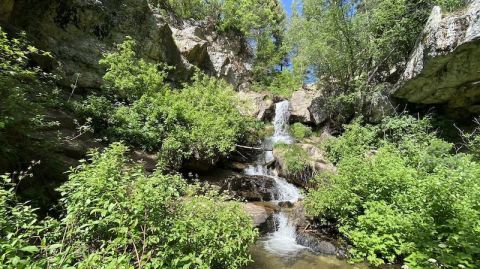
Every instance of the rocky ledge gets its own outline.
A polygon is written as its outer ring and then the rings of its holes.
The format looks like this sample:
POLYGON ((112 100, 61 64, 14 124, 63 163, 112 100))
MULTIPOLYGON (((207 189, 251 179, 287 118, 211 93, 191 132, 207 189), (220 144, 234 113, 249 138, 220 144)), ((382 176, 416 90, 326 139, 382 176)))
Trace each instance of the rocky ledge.
POLYGON ((152 62, 163 62, 176 68, 170 77, 174 81, 187 79, 193 72, 195 66, 210 74, 225 79, 237 88, 244 87, 250 72, 249 54, 245 40, 239 37, 218 33, 205 22, 179 20, 169 16, 144 0, 102 0, 77 0, 73 1, 55 0, 5 0, 0 2, 0 27, 14 33, 24 30, 35 46, 53 54, 55 62, 37 63, 43 68, 53 72, 61 78, 59 85, 69 87, 78 79, 78 88, 98 88, 101 84, 104 71, 98 63, 104 52, 111 51, 115 44, 123 41, 127 35, 132 37, 138 42, 138 55, 152 62))
POLYGON ((442 13, 441 7, 435 7, 432 12, 425 28, 418 40, 415 49, 410 58, 404 72, 396 86, 393 96, 415 103, 426 104, 446 104, 448 108, 466 110, 472 113, 480 113, 480 1, 471 1, 470 5, 463 10, 450 14, 442 13))

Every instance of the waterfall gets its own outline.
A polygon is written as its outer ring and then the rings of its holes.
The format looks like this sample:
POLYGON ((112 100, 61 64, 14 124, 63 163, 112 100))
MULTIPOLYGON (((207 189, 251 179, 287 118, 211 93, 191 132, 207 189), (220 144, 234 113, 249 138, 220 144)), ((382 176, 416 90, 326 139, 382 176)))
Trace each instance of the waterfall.
MULTIPOLYGON (((275 190, 272 194, 272 200, 275 202, 289 202, 294 203, 302 198, 301 192, 297 187, 290 183, 285 179, 278 176, 276 169, 267 167, 274 159, 272 150, 275 143, 293 143, 293 139, 289 132, 290 105, 288 101, 283 101, 276 104, 275 108, 274 129, 274 136, 265 139, 263 145, 265 149, 258 157, 256 163, 248 166, 244 171, 245 174, 250 175, 263 176, 272 178, 275 183, 275 190)), ((296 227, 289 222, 288 216, 285 212, 274 213, 274 218, 276 226, 276 231, 270 234, 265 241, 265 249, 270 252, 281 255, 285 255, 298 252, 298 251, 306 248, 296 243, 296 227)))
POLYGON ((276 231, 270 234, 265 242, 265 247, 267 251, 285 256, 290 254, 294 254, 301 250, 305 249, 307 248, 296 243, 296 228, 290 224, 288 218, 286 214, 282 212, 274 215, 276 227, 277 225, 276 231))
POLYGON ((289 101, 283 101, 276 104, 275 108, 274 129, 274 135, 272 138, 272 143, 285 143, 289 144, 293 142, 293 138, 290 136, 289 131, 290 106, 289 101))

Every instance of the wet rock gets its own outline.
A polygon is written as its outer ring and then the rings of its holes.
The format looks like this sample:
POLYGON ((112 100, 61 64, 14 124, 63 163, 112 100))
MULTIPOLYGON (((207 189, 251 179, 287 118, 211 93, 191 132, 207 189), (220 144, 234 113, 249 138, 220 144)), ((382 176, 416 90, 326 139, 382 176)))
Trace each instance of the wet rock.
POLYGON ((297 233, 297 237, 296 239, 298 244, 305 246, 309 248, 313 251, 320 254, 332 255, 336 255, 340 251, 339 250, 333 243, 310 234, 302 231, 298 231, 297 233))
POLYGON ((242 198, 248 201, 268 201, 272 200, 272 194, 275 189, 275 184, 274 180, 269 177, 255 176, 249 176, 240 174, 236 174, 224 180, 224 185, 223 183, 222 189, 227 190, 235 196, 242 198))
POLYGON ((282 201, 278 203, 278 206, 282 208, 291 208, 295 205, 292 202, 288 201, 282 201))
POLYGON ((410 58, 404 72, 396 86, 393 95, 413 103, 428 104, 444 104, 453 109, 464 109, 474 113, 478 112, 477 108, 480 103, 480 63, 480 17, 480 1, 471 1, 470 5, 461 12, 450 14, 443 14, 439 6, 434 8, 424 29, 417 42, 415 49, 410 58))
POLYGON ((237 92, 237 100, 239 100, 239 109, 242 114, 254 117, 260 120, 269 120, 273 117, 274 111, 274 104, 272 100, 265 94, 248 91, 244 92, 237 92))

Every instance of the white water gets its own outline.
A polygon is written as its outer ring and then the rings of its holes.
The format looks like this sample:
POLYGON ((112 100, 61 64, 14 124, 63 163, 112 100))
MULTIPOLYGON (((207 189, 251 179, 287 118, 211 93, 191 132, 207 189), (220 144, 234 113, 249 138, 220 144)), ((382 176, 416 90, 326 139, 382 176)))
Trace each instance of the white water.
MULTIPOLYGON (((273 144, 278 143, 285 143, 289 144, 294 141, 292 137, 289 133, 289 129, 290 105, 288 101, 284 101, 276 104, 274 123, 274 135, 264 141, 263 146, 267 149, 258 158, 256 164, 251 165, 243 171, 245 174, 250 175, 263 176, 272 178, 275 182, 275 190, 272 194, 272 200, 279 202, 289 202, 294 203, 301 199, 302 195, 299 189, 294 185, 289 183, 283 178, 279 177, 276 170, 268 167, 268 166, 274 159, 272 151, 273 144)), ((273 254, 281 256, 288 256, 306 248, 296 243, 296 227, 289 222, 287 214, 283 212, 279 213, 275 213, 274 218, 276 226, 276 231, 268 235, 264 241, 265 250, 273 254)))
POLYGON ((283 101, 276 104, 275 108, 274 129, 274 135, 272 138, 273 143, 285 143, 289 144, 293 142, 293 138, 289 133, 289 127, 290 109, 290 105, 289 101, 283 101))
POLYGON ((264 243, 265 249, 271 253, 278 254, 282 256, 288 256, 296 253, 307 248, 296 243, 296 228, 290 224, 288 218, 286 214, 281 212, 274 216, 276 224, 278 226, 276 231, 268 236, 264 243))

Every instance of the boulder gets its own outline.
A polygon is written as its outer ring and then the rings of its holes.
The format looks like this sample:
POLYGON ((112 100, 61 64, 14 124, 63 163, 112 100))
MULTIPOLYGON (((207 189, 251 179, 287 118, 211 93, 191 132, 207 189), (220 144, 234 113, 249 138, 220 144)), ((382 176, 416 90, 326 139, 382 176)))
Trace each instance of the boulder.
POLYGON ((251 203, 247 203, 242 205, 246 213, 251 216, 253 223, 255 227, 259 227, 267 221, 272 212, 267 211, 265 207, 251 203))
POLYGON ((448 108, 465 110, 475 113, 480 112, 480 21, 480 1, 471 1, 468 7, 460 12, 450 14, 442 13, 440 7, 434 7, 425 28, 419 38, 415 48, 408 62, 405 70, 394 90, 393 95, 413 103, 428 104, 445 104, 448 108))
POLYGON ((323 90, 317 85, 313 84, 309 84, 304 86, 303 88, 293 93, 290 103, 291 103, 291 113, 290 122, 300 122, 306 124, 310 124, 319 125, 325 122, 329 117, 327 107, 326 98, 323 93, 323 90))
POLYGON ((242 91, 237 93, 237 100, 239 100, 239 109, 242 114, 254 117, 260 120, 269 120, 273 117, 274 111, 274 105, 272 100, 265 94, 249 91, 242 91))
POLYGON ((290 104, 291 113, 290 120, 293 122, 299 122, 309 124, 314 122, 313 116, 310 111, 312 104, 313 99, 315 98, 317 94, 315 91, 310 91, 305 89, 301 89, 294 92, 291 97, 290 104))
POLYGON ((319 254, 332 255, 337 255, 341 252, 339 248, 338 248, 331 242, 327 239, 325 239, 316 236, 307 232, 301 230, 297 232, 296 242, 301 245, 307 247, 312 251, 319 254))
POLYGON ((257 176, 249 176, 241 174, 233 174, 233 175, 225 179, 224 180, 221 187, 223 191, 227 190, 236 197, 242 198, 248 201, 268 201, 272 200, 272 195, 275 191, 276 187, 275 183, 273 179, 269 177, 257 176))

